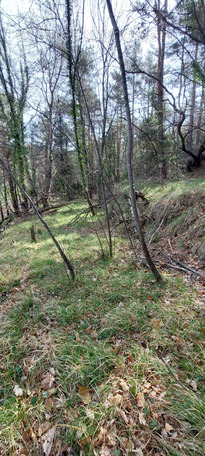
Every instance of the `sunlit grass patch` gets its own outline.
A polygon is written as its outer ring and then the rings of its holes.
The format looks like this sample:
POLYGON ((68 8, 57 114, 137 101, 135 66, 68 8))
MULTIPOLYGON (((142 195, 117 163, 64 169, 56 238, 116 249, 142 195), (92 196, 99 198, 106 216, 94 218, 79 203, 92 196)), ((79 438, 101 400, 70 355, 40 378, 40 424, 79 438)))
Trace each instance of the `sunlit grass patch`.
MULTIPOLYGON (((34 222, 38 242, 32 243, 30 237, 30 227, 32 219, 10 227, 2 236, 0 258, 3 265, 0 278, 1 305, 3 318, 1 329, 0 420, 2 432, 0 438, 0 454, 7 456, 26 448, 32 456, 42 455, 42 441, 40 435, 44 426, 56 426, 54 444, 59 443, 62 448, 66 445, 75 456, 101 455, 104 447, 109 449, 113 455, 121 455, 141 450, 143 456, 162 454, 166 456, 203 455, 203 410, 203 397, 205 386, 204 357, 204 314, 200 304, 196 302, 194 288, 183 281, 182 277, 164 273, 165 281, 162 285, 156 284, 147 268, 140 268, 133 258, 128 241, 117 236, 114 243, 115 253, 112 259, 102 257, 96 233, 89 228, 94 227, 103 233, 96 217, 82 217, 74 223, 70 221, 86 207, 83 202, 60 208, 57 213, 44 216, 66 252, 73 262, 76 272, 76 282, 71 281, 58 253, 38 221, 34 222), (16 384, 23 390, 23 396, 17 397, 14 390, 16 384), (187 420, 183 414, 186 406, 189 411, 187 420)), ((106 239, 102 238, 103 246, 107 253, 106 239)))

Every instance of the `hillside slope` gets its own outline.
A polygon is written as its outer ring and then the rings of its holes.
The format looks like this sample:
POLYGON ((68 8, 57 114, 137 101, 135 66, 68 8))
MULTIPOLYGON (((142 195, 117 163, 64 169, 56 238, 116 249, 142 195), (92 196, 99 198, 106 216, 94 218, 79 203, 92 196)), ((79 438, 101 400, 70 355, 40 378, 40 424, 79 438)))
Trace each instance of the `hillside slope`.
POLYGON ((170 183, 163 187, 157 187, 153 189, 148 186, 143 189, 144 193, 149 196, 150 202, 143 211, 144 217, 143 221, 147 230, 147 239, 153 243, 161 242, 169 240, 177 250, 181 250, 186 255, 192 254, 197 256, 201 261, 205 259, 205 179, 193 179, 170 183))
POLYGON ((140 205, 147 238, 164 278, 163 285, 156 284, 147 268, 140 265, 134 258, 128 242, 121 231, 115 232, 115 253, 113 259, 101 258, 101 250, 107 251, 107 243, 103 235, 101 213, 96 218, 83 213, 86 207, 82 201, 72 203, 46 215, 46 220, 74 265, 77 279, 73 283, 68 276, 56 250, 43 227, 33 216, 13 223, 0 236, 0 309, 1 317, 0 340, 1 365, 0 380, 0 454, 20 456, 114 456, 118 455, 159 456, 202 456, 205 452, 204 430, 205 422, 205 375, 204 364, 205 296, 204 281, 201 276, 194 276, 188 271, 182 271, 166 268, 167 256, 176 256, 185 262, 201 268, 205 263, 194 256, 193 247, 196 241, 202 243, 204 233, 198 222, 203 217, 204 182, 168 184, 165 188, 144 188, 150 199, 148 206, 140 205), (30 226, 34 223, 37 243, 31 241, 30 226), (185 219, 187 224, 185 230, 181 232, 185 219), (95 231, 101 236, 101 247, 95 231), (189 245, 186 236, 190 229, 189 245), (195 216, 200 211, 200 218, 195 216))

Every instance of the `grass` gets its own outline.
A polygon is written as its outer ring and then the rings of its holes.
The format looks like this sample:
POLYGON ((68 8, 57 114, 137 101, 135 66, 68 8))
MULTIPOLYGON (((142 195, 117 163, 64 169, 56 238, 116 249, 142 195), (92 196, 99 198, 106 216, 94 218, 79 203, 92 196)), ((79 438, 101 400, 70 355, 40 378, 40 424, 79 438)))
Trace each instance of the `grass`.
MULTIPOLYGON (((55 429, 51 454, 98 455, 189 455, 204 455, 204 397, 205 383, 204 360, 204 314, 200 305, 196 306, 196 291, 178 275, 164 274, 165 282, 160 286, 155 283, 149 271, 136 266, 126 240, 119 232, 115 239, 115 254, 112 260, 101 258, 99 244, 94 230, 97 225, 101 234, 103 229, 96 218, 82 216, 72 225, 71 220, 85 208, 84 203, 80 202, 60 208, 56 214, 46 215, 46 220, 74 265, 77 274, 75 283, 70 280, 60 259, 44 228, 35 220, 37 243, 31 242, 30 229, 33 218, 11 225, 1 236, 1 251, 0 302, 2 318, 0 346, 1 360, 0 387, 0 455, 41 455, 48 429, 55 429), (16 384, 22 389, 22 396, 16 396, 14 390, 16 384)), ((102 239, 103 247, 107 249, 106 239, 102 239)))

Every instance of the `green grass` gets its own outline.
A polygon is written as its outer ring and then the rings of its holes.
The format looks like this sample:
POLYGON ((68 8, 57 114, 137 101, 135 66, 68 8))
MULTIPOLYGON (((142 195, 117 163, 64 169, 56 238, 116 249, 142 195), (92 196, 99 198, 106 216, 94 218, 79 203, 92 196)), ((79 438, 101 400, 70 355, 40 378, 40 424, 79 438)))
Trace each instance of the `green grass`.
POLYGON ((71 220, 86 207, 81 201, 59 209, 57 213, 46 216, 46 220, 76 269, 76 279, 73 283, 68 276, 56 250, 43 227, 35 220, 37 243, 31 242, 30 229, 33 218, 12 225, 2 234, 0 257, 2 266, 0 280, 0 307, 2 315, 0 346, 1 367, 0 380, 0 452, 2 456, 22 454, 42 455, 42 426, 56 426, 53 452, 57 455, 57 443, 62 449, 70 447, 74 455, 100 455, 104 444, 113 455, 132 454, 132 450, 141 447, 144 455, 153 455, 162 452, 166 455, 202 455, 204 450, 204 398, 205 383, 204 360, 204 317, 195 306, 196 292, 178 275, 164 274, 165 282, 161 285, 156 284, 148 270, 136 267, 127 241, 118 234, 115 238, 115 254, 112 260, 103 260, 100 255, 100 248, 95 231, 96 227, 101 236, 104 250, 107 251, 107 244, 103 236, 102 226, 96 217, 81 217, 72 225, 71 220), (83 386, 91 395, 86 405, 80 392, 83 386), (23 389, 23 396, 17 397, 14 393, 15 384, 23 389), (144 402, 143 407, 137 405, 138 394, 143 394, 144 402), (164 427, 167 422, 172 428, 165 437, 164 427), (99 439, 103 428, 104 440, 99 439))

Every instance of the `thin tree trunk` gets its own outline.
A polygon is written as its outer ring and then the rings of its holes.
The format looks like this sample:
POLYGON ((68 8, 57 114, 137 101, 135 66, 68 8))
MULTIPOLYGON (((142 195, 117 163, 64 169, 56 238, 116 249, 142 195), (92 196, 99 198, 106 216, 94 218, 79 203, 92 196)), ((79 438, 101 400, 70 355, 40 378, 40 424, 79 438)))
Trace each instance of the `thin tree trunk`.
POLYGON ((69 74, 69 78, 71 93, 72 113, 74 128, 75 142, 77 153, 79 165, 82 184, 83 189, 89 206, 93 215, 95 215, 95 213, 93 205, 89 195, 89 191, 87 183, 87 180, 85 172, 84 159, 81 148, 79 138, 78 124, 76 102, 76 82, 77 62, 73 62, 72 36, 71 35, 71 0, 65 0, 66 7, 67 25, 67 40, 66 44, 67 52, 67 57, 69 74))
POLYGON ((12 179, 11 174, 11 170, 9 161, 8 157, 6 157, 7 163, 7 167, 9 171, 8 176, 8 181, 10 189, 10 194, 13 207, 13 209, 16 215, 19 215, 20 211, 19 210, 18 198, 16 188, 15 181, 12 179))
POLYGON ((1 220, 1 224, 4 220, 4 215, 2 205, 0 200, 0 210, 1 220))
POLYGON ((132 159, 133 142, 132 127, 130 109, 128 95, 126 76, 123 57, 121 47, 120 41, 119 30, 113 13, 112 6, 110 0, 106 0, 109 13, 113 28, 118 55, 121 73, 122 83, 123 87, 124 99, 126 111, 127 123, 128 134, 127 153, 127 167, 128 175, 130 190, 130 195, 133 211, 135 227, 136 227, 141 245, 143 251, 147 262, 155 278, 158 282, 162 282, 162 277, 156 268, 150 256, 144 237, 141 227, 139 217, 136 201, 132 165, 131 159, 132 159))
POLYGON ((158 93, 158 114, 157 112, 158 120, 158 134, 159 146, 158 144, 160 155, 160 172, 162 180, 166 179, 167 175, 165 154, 164 147, 164 114, 163 91, 164 67, 165 50, 166 30, 166 21, 164 17, 167 13, 167 0, 165 0, 163 15, 162 18, 160 0, 158 0, 157 21, 158 45, 158 69, 157 73, 158 81, 157 85, 158 93))
POLYGON ((7 189, 6 184, 5 169, 3 169, 3 181, 4 197, 5 203, 7 216, 9 216, 9 209, 8 202, 7 189))
POLYGON ((44 225, 49 234, 57 248, 66 266, 70 273, 73 280, 75 279, 75 275, 73 266, 72 265, 58 243, 47 224, 38 211, 32 200, 17 180, 11 171, 6 165, 2 159, 0 157, 0 163, 5 170, 8 174, 10 178, 20 190, 24 195, 29 202, 31 206, 43 225, 44 225))
POLYGON ((201 130, 202 117, 204 105, 205 97, 205 93, 204 86, 202 86, 202 90, 200 102, 199 112, 197 126, 196 143, 196 145, 199 144, 201 137, 201 130))
POLYGON ((116 182, 119 182, 120 180, 120 166, 121 150, 122 132, 122 108, 120 108, 120 116, 119 118, 119 113, 117 110, 117 134, 116 153, 116 172, 115 174, 116 178, 116 182))
MULTIPOLYGON (((196 100, 196 82, 197 81, 193 80, 192 90, 191 99, 191 104, 189 122, 189 131, 187 147, 190 150, 192 150, 193 146, 193 138, 194 120, 194 116, 196 100)), ((196 43, 195 48, 195 52, 194 59, 197 60, 198 50, 198 43, 196 43)))
POLYGON ((102 159, 101 154, 96 136, 88 105, 87 101, 80 78, 79 77, 79 82, 82 94, 86 108, 88 117, 88 119, 93 136, 96 152, 98 158, 99 164, 99 171, 101 180, 102 188, 103 201, 105 209, 106 218, 108 231, 109 245, 109 252, 111 258, 113 253, 112 242, 112 238, 110 224, 109 218, 108 209, 105 192, 105 181, 104 176, 102 159))

